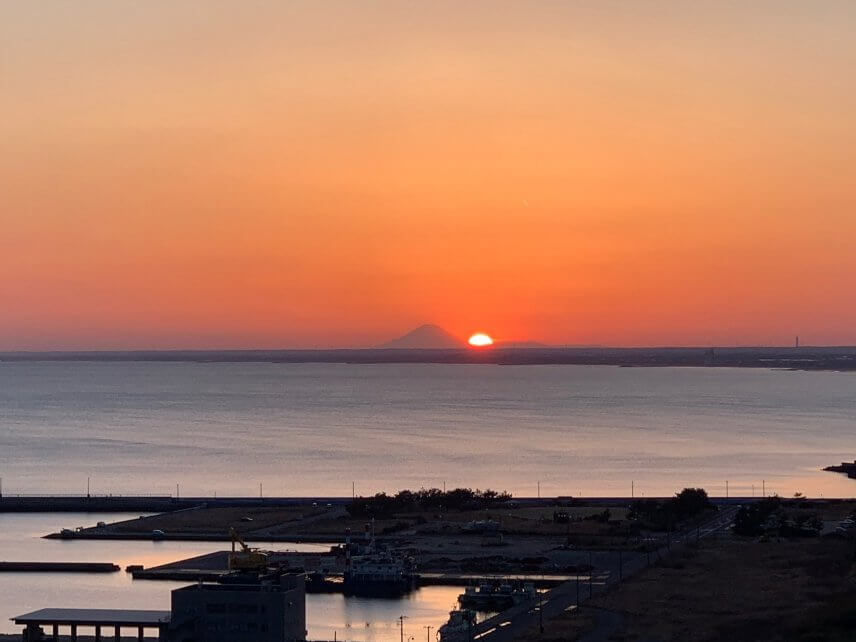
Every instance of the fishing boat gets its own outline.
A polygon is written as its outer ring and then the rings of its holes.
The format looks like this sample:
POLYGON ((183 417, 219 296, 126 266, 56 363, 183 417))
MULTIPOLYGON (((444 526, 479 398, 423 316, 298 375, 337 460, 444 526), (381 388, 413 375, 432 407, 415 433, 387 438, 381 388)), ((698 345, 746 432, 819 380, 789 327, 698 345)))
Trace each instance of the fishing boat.
POLYGON ((394 596, 398 596, 413 590, 416 581, 415 564, 414 559, 399 553, 394 553, 378 545, 374 536, 374 521, 366 525, 365 543, 351 542, 350 530, 348 530, 344 548, 345 556, 345 568, 343 576, 343 587, 345 595, 394 596))
POLYGON ((344 575, 344 590, 346 594, 361 595, 385 595, 390 596, 399 595, 409 592, 414 586, 415 575, 412 560, 384 551, 376 551, 365 555, 361 555, 348 558, 344 575))
POLYGON ((446 623, 439 627, 437 634, 439 642, 462 642, 471 640, 476 617, 475 611, 469 609, 451 610, 449 619, 446 623))
POLYGON ((501 611, 521 603, 532 600, 537 596, 537 592, 533 584, 529 583, 514 585, 507 583, 494 584, 488 583, 483 583, 475 587, 467 587, 464 593, 457 598, 462 606, 480 611, 501 611))

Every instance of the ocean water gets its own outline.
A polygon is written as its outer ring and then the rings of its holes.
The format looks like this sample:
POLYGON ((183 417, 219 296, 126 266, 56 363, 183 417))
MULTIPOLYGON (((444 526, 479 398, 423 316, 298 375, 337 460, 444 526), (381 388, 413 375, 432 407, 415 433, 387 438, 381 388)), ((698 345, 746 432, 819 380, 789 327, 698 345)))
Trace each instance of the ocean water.
POLYGON ((856 456, 856 374, 753 369, 403 364, 362 365, 326 364, 85 362, 0 362, 0 470, 4 493, 83 493, 90 477, 91 493, 152 493, 194 496, 259 494, 299 496, 350 496, 353 481, 359 494, 423 487, 461 486, 507 490, 519 496, 552 495, 629 495, 633 484, 637 495, 668 495, 687 486, 702 486, 715 495, 724 494, 727 479, 731 494, 767 493, 856 496, 856 481, 818 469, 856 456))

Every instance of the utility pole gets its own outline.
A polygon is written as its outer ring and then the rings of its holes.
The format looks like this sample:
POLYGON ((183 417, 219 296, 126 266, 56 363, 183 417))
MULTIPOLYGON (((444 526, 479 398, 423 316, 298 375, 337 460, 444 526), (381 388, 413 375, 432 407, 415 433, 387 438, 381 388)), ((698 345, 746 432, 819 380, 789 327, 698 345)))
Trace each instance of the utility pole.
POLYGON ((403 614, 397 619, 399 619, 400 625, 400 642, 404 642, 404 630, 403 628, 404 620, 408 616, 404 616, 403 614))
POLYGON ((539 500, 541 496, 540 493, 540 481, 538 481, 537 484, 537 496, 539 500))
POLYGON ((176 497, 177 499, 180 498, 180 492, 179 485, 177 482, 176 487, 176 497))
POLYGON ((634 499, 635 497, 635 481, 632 480, 631 483, 631 499, 634 499))
POLYGON ((88 499, 90 496, 90 477, 87 477, 87 492, 86 494, 88 499))
POLYGON ((261 481, 259 484, 259 494, 260 500, 263 496, 263 486, 261 481))
POLYGON ((427 625, 424 627, 427 631, 427 637, 426 635, 427 642, 430 642, 430 634, 432 627, 433 626, 427 625))
POLYGON ((765 483, 765 480, 762 480, 762 496, 765 497, 766 497, 765 483))
POLYGON ((592 596, 593 588, 593 559, 592 552, 593 551, 589 550, 589 598, 593 597, 592 596))
POLYGON ((352 481, 352 501, 355 500, 355 483, 356 482, 352 481))

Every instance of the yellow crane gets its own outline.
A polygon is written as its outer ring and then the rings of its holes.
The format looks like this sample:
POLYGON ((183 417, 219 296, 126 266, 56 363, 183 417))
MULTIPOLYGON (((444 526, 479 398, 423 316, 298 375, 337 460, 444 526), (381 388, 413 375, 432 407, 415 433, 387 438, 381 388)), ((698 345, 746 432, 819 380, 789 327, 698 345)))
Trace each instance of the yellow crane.
POLYGON ((255 548, 249 547, 234 528, 230 528, 230 535, 232 543, 232 549, 229 555, 229 570, 252 571, 263 571, 267 568, 268 562, 268 558, 267 554, 255 548), (236 550, 236 544, 240 546, 240 550, 236 550))

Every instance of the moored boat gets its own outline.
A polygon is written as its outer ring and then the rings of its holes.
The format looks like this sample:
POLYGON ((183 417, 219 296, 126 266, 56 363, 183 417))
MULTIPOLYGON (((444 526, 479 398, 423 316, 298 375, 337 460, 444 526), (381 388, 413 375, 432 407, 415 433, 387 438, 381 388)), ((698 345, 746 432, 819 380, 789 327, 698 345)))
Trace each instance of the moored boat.
POLYGON ((537 592, 533 584, 529 583, 514 585, 507 583, 494 584, 484 583, 476 587, 467 587, 464 593, 459 596, 458 601, 462 606, 480 611, 501 611, 523 602, 532 600, 537 596, 537 592))
POLYGON ((469 609, 451 610, 449 619, 446 623, 439 627, 437 634, 439 642, 462 642, 471 640, 476 617, 475 611, 469 609))

